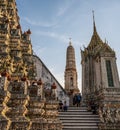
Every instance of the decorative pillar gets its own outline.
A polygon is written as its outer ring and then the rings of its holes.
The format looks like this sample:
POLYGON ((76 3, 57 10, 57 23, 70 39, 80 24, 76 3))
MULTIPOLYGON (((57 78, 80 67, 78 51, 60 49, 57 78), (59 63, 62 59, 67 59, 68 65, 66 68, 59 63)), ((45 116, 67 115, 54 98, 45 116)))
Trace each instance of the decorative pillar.
POLYGON ((55 83, 53 83, 51 87, 52 91, 52 99, 55 100, 56 100, 56 87, 57 87, 55 83))
MULTIPOLYGON (((53 83, 51 87, 51 93, 48 95, 46 95, 50 97, 48 98, 49 97, 45 97, 49 100, 46 100, 45 107, 45 118, 47 122, 44 122, 43 128, 45 129, 43 130, 62 130, 62 124, 58 118, 58 101, 56 100, 56 96, 55 92, 56 88, 57 87, 55 83, 53 83)), ((48 91, 46 90, 43 91, 46 93, 48 93, 48 91)))
POLYGON ((9 119, 9 121, 10 125, 9 130, 18 130, 16 129, 24 130, 28 130, 29 126, 29 121, 30 123, 29 119, 26 118, 25 115, 27 112, 26 105, 28 101, 29 97, 25 94, 24 93, 25 89, 24 91, 25 85, 25 81, 12 81, 9 83, 8 90, 10 92, 11 96, 8 102, 7 103, 8 109, 6 113, 6 115, 9 119))
POLYGON ((26 115, 28 119, 29 117, 30 121, 30 125, 29 130, 44 130, 43 127, 43 122, 46 120, 43 118, 44 112, 44 108, 43 110, 44 104, 44 100, 42 100, 40 93, 41 95, 41 91, 39 94, 39 91, 40 87, 39 89, 40 85, 42 89, 42 81, 39 80, 38 82, 31 83, 33 84, 29 86, 28 89, 28 94, 30 98, 30 99, 27 106, 28 112, 26 115), (36 84, 38 83, 39 85, 36 84))
POLYGON ((5 113, 7 109, 6 102, 9 100, 10 96, 9 92, 5 91, 4 90, 4 83, 6 82, 7 78, 8 77, 0 77, 0 130, 7 130, 9 125, 8 122, 8 120, 6 116, 5 117, 5 113))
POLYGON ((40 78, 37 83, 38 87, 38 91, 37 95, 41 97, 42 100, 44 98, 43 91, 43 84, 41 78, 40 78))

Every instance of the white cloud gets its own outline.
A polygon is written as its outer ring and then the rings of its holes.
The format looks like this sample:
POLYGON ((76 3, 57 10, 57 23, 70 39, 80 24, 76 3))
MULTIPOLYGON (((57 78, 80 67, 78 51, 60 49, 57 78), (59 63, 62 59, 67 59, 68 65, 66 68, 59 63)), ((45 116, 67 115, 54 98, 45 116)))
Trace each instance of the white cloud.
POLYGON ((57 16, 61 16, 64 15, 65 11, 66 12, 68 8, 68 6, 64 7, 61 7, 58 9, 57 16))
MULTIPOLYGON (((42 36, 46 36, 57 39, 58 41, 62 41, 64 43, 68 43, 69 41, 69 36, 59 34, 55 32, 50 32, 46 31, 48 32, 42 31, 36 31, 35 33, 38 35, 42 36)), ((79 46, 82 44, 80 42, 76 40, 72 40, 72 43, 75 45, 79 46)))
POLYGON ((42 31, 36 31, 35 33, 38 35, 42 36, 46 36, 57 39, 63 42, 67 43, 68 41, 68 37, 64 35, 58 34, 54 32, 50 32, 46 31, 48 32, 42 31))
POLYGON ((47 22, 43 21, 45 22, 41 21, 38 21, 32 20, 26 17, 23 17, 25 18, 21 18, 28 23, 28 24, 36 26, 47 27, 52 27, 56 25, 56 22, 47 22))
POLYGON ((57 16, 61 16, 65 14, 71 6, 73 4, 74 0, 73 1, 69 1, 65 3, 64 2, 64 6, 63 4, 62 6, 58 8, 57 16))

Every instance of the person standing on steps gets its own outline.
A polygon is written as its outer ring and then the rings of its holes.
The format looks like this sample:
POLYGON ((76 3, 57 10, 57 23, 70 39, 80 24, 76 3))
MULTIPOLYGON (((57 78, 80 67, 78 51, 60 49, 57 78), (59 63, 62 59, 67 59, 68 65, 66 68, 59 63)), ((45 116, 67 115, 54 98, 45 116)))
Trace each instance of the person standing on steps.
POLYGON ((75 94, 73 98, 73 106, 76 106, 77 102, 77 94, 75 94))
POLYGON ((57 110, 62 111, 63 109, 63 104, 61 100, 59 102, 59 109, 57 110))
POLYGON ((80 105, 82 97, 80 92, 77 96, 77 107, 80 107, 80 105))
POLYGON ((63 110, 66 111, 67 111, 68 107, 65 99, 63 106, 63 110))

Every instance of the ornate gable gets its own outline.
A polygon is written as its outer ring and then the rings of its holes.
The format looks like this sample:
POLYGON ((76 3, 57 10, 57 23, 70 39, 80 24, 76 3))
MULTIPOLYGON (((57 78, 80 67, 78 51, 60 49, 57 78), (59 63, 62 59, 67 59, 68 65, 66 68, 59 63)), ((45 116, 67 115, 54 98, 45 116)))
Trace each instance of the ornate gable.
POLYGON ((95 23, 94 14, 94 10, 93 13, 93 34, 90 42, 87 48, 89 50, 93 50, 98 46, 104 45, 103 44, 103 42, 97 32, 96 26, 95 23))
POLYGON ((92 36, 91 40, 87 48, 89 49, 87 50, 92 50, 96 48, 98 46, 104 45, 103 44, 103 42, 99 36, 96 30, 97 29, 95 29, 92 36))
POLYGON ((100 52, 99 53, 106 56, 110 56, 108 55, 113 56, 111 55, 115 56, 115 54, 114 50, 112 50, 110 46, 105 42, 101 47, 100 52))
POLYGON ((103 54, 101 55, 105 54, 106 56, 106 54, 115 55, 114 49, 113 51, 108 44, 105 42, 107 41, 103 42, 97 32, 97 31, 94 18, 94 13, 93 16, 93 34, 91 38, 90 42, 87 48, 84 49, 86 50, 82 53, 86 58, 86 56, 91 55, 95 57, 99 55, 99 54, 103 54))

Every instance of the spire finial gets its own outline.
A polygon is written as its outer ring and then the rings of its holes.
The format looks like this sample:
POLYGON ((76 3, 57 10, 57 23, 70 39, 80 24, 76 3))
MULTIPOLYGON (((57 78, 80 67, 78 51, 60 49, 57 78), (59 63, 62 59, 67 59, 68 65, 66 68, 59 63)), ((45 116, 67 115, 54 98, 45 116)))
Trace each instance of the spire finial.
POLYGON ((69 45, 73 44, 71 42, 71 40, 73 38, 69 38, 70 42, 69 40, 69 45))
POLYGON ((93 16, 93 23, 95 21, 94 14, 94 10, 92 10, 93 16))
POLYGON ((95 19, 94 14, 94 10, 92 10, 93 16, 93 31, 96 32, 95 19))

